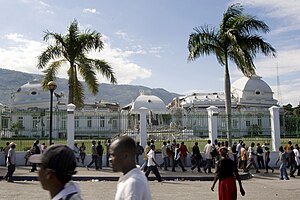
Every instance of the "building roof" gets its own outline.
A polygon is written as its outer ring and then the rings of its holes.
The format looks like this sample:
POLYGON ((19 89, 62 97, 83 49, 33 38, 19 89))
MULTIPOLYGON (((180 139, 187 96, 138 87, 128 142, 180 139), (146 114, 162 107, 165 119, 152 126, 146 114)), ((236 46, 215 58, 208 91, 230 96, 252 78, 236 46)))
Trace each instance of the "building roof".
POLYGON ((137 97, 135 101, 132 103, 131 112, 139 112, 139 109, 148 109, 148 110, 153 112, 154 113, 166 113, 166 106, 164 102, 158 97, 153 95, 147 95, 141 94, 141 95, 137 97))

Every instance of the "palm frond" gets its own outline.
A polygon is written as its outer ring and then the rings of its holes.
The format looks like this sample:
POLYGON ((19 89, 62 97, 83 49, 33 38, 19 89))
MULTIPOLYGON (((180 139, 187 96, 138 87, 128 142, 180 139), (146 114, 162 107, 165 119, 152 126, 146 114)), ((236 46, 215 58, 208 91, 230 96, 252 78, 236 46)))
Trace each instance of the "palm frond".
POLYGON ((66 61, 64 60, 58 60, 60 61, 55 61, 51 63, 51 64, 48 68, 43 71, 44 74, 42 84, 43 89, 46 90, 48 89, 47 85, 49 81, 53 81, 56 80, 56 76, 59 69, 62 63, 66 61))
POLYGON ((45 51, 39 56, 38 57, 38 62, 37 67, 38 69, 42 69, 46 67, 50 60, 56 59, 61 57, 61 49, 57 46, 55 46, 49 45, 45 51))

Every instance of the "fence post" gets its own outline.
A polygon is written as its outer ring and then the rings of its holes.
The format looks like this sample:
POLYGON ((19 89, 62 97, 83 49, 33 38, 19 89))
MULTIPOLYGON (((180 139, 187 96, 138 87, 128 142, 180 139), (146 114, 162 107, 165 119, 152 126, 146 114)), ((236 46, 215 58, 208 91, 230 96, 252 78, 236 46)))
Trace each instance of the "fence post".
POLYGON ((139 131, 140 137, 140 143, 142 147, 145 147, 147 138, 147 122, 146 118, 147 112, 150 110, 144 107, 142 107, 138 109, 138 110, 140 114, 140 133, 139 131))
POLYGON ((74 111, 76 107, 74 104, 68 104, 67 107, 67 144, 72 150, 74 146, 74 138, 75 126, 75 122, 74 111))
POLYGON ((213 143, 215 139, 217 139, 218 134, 217 136, 218 131, 217 127, 218 127, 217 123, 218 109, 218 108, 214 106, 211 106, 207 108, 208 116, 208 124, 209 138, 212 142, 213 143))
POLYGON ((281 144, 280 139, 280 125, 279 114, 279 110, 280 108, 276 106, 273 106, 269 108, 270 113, 271 129, 272 148, 273 151, 278 151, 280 144, 281 144))

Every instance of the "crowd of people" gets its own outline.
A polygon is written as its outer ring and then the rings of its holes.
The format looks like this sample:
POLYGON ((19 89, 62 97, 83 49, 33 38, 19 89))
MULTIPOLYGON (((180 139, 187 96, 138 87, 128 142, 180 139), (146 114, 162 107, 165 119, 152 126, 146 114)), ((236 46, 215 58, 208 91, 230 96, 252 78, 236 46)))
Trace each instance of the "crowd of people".
MULTIPOLYGON (((237 199, 237 194, 236 179, 239 185, 241 195, 245 195, 245 191, 243 187, 239 176, 238 169, 248 172, 253 167, 256 173, 262 173, 259 171, 265 169, 265 173, 274 172, 273 168, 269 166, 270 160, 270 149, 269 144, 251 143, 248 148, 242 140, 235 142, 230 147, 227 141, 223 142, 207 140, 202 153, 196 141, 190 151, 184 142, 178 143, 174 139, 172 142, 163 140, 161 148, 162 163, 158 163, 156 159, 156 148, 154 140, 147 141, 146 147, 142 147, 139 143, 134 141, 131 137, 124 136, 117 139, 112 143, 109 139, 105 145, 106 149, 107 167, 111 162, 113 171, 124 173, 119 179, 117 188, 116 199, 151 199, 150 191, 147 179, 151 171, 156 177, 158 182, 163 181, 158 168, 168 171, 170 167, 174 173, 179 166, 183 172, 187 171, 186 167, 190 166, 187 162, 189 154, 191 162, 191 169, 192 173, 197 168, 197 172, 212 173, 212 168, 215 168, 215 177, 211 189, 213 192, 215 187, 216 182, 219 181, 218 194, 220 199, 237 199), (144 162, 139 168, 139 157, 144 154, 144 162)), ((53 144, 48 147, 44 143, 40 145, 39 140, 36 140, 29 151, 25 155, 25 166, 28 162, 32 164, 31 172, 37 171, 37 165, 39 166, 38 175, 44 189, 50 192, 51 197, 64 196, 70 195, 71 199, 81 199, 78 186, 71 181, 72 175, 76 173, 75 168, 80 164, 85 164, 86 148, 83 142, 79 148, 76 142, 73 148, 63 145, 55 145, 53 144), (61 165, 54 163, 66 163, 61 165)), ((289 180, 290 177, 300 176, 300 157, 298 143, 293 146, 290 140, 286 146, 280 146, 278 158, 276 161, 276 166, 279 162, 280 180, 289 180)), ((13 182, 13 175, 16 165, 16 143, 7 143, 4 150, 5 158, 5 163, 7 167, 7 172, 4 178, 9 182, 13 182)), ((85 167, 88 169, 94 164, 96 170, 101 170, 104 151, 104 147, 99 140, 96 146, 96 141, 92 141, 91 152, 91 162, 85 167)))

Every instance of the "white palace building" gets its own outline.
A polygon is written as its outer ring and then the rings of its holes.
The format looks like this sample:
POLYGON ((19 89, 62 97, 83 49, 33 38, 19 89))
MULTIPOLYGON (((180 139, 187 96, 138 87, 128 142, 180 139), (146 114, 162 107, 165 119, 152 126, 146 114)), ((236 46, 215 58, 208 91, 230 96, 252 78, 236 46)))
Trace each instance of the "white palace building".
MULTIPOLYGON (((76 109, 74 113, 74 132, 75 138, 93 137, 104 138, 109 138, 120 134, 137 135, 141 132, 141 112, 145 113, 146 119, 145 131, 153 137, 158 137, 165 138, 170 136, 175 137, 210 137, 210 125, 211 121, 210 114, 217 117, 215 134, 215 138, 224 137, 226 128, 224 108, 225 106, 224 93, 196 93, 185 96, 179 96, 175 98, 167 106, 158 96, 148 95, 142 93, 131 103, 122 107, 116 103, 112 103, 100 101, 89 103, 87 101, 83 109, 76 109)), ((50 95, 49 91, 43 91, 39 80, 33 80, 22 86, 12 94, 11 104, 7 106, 0 104, 1 118, 0 131, 0 137, 48 137, 49 133, 50 120, 49 107, 50 95)), ((278 107, 277 100, 273 98, 273 93, 269 85, 259 76, 255 75, 250 78, 243 77, 232 84, 232 131, 234 137, 241 137, 247 135, 271 135, 272 129, 272 113, 269 108, 278 107)), ((54 93, 53 100, 53 138, 65 138, 67 134, 67 99, 63 93, 54 93)))

